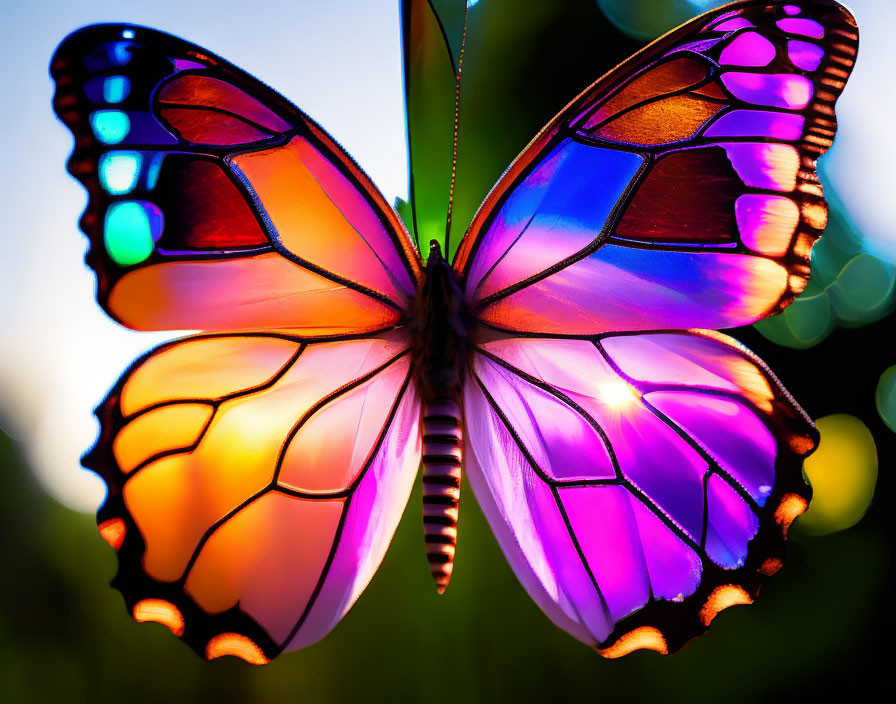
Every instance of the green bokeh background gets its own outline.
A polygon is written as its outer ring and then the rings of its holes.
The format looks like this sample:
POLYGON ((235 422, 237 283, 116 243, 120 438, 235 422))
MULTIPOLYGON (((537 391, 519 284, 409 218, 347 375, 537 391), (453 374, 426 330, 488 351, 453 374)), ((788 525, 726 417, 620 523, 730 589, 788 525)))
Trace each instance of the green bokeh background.
MULTIPOLYGON (((0 702, 423 702, 736 702, 859 699, 889 681, 889 654, 881 642, 893 632, 891 593, 894 437, 876 413, 873 391, 881 372, 896 359, 893 315, 853 331, 832 327, 811 350, 784 349, 749 327, 733 333, 766 360, 813 418, 832 413, 851 413, 868 425, 878 443, 881 469, 877 494, 868 515, 854 529, 820 538, 800 535, 797 521, 788 561, 753 606, 723 612, 706 635, 672 658, 642 651, 617 661, 606 661, 552 625, 524 592, 510 571, 468 487, 463 488, 456 568, 446 595, 435 595, 424 556, 418 484, 380 572, 340 625, 320 643, 259 669, 231 658, 205 664, 160 625, 136 625, 126 615, 120 596, 106 587, 115 570, 115 554, 98 536, 93 518, 64 509, 38 487, 14 444, 2 435, 0 445, 0 702)), ((475 11, 489 15, 469 36, 465 63, 470 88, 465 97, 456 195, 457 222, 467 222, 484 194, 511 159, 545 121, 592 80, 641 45, 613 28, 591 0, 514 1, 481 0, 475 11)))

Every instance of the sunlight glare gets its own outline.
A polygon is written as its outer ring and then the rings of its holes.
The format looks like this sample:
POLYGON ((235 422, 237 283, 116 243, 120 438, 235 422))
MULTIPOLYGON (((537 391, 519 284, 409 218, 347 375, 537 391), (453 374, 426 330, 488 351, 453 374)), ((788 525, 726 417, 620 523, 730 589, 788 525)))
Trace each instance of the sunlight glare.
POLYGON ((602 385, 599 392, 599 397, 609 406, 615 408, 620 408, 630 404, 638 399, 639 395, 635 389, 623 380, 619 379, 615 379, 602 385))

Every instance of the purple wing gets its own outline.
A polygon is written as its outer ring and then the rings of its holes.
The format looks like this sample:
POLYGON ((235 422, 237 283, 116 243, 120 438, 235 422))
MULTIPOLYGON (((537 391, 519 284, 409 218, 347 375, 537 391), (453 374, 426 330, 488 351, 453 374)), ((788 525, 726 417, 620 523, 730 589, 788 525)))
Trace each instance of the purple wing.
POLYGON ((725 328, 747 324, 780 311, 804 288, 809 272, 809 251, 826 223, 826 209, 814 162, 830 145, 836 128, 833 108, 855 61, 858 37, 853 17, 832 0, 814 0, 790 5, 743 1, 696 19, 659 40, 599 80, 559 114, 520 155, 486 199, 458 253, 455 266, 465 277, 468 300, 478 320, 502 330, 561 335, 590 335, 622 330, 725 328))
POLYGON ((814 448, 816 433, 810 420, 760 361, 728 337, 707 331, 605 336, 589 340, 514 337, 495 333, 479 339, 465 391, 468 471, 472 485, 504 552, 527 591, 556 624, 611 658, 641 647, 670 653, 704 630, 719 609, 753 600, 763 578, 780 568, 787 526, 808 504, 810 489, 801 476, 802 458, 814 448))

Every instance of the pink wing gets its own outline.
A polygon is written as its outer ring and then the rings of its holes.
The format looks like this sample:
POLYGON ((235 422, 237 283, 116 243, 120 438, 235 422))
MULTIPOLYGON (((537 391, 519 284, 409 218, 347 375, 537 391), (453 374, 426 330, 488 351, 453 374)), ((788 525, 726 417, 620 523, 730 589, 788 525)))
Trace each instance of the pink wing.
POLYGON ((814 162, 829 147, 836 128, 833 106, 854 64, 858 38, 852 15, 832 0, 808 0, 785 4, 746 0, 703 15, 663 37, 593 84, 557 116, 514 162, 484 202, 453 264, 464 278, 476 346, 464 395, 470 481, 508 559, 528 592, 556 624, 611 658, 642 648, 672 653, 705 629, 722 607, 753 601, 763 578, 780 568, 786 527, 808 506, 809 488, 802 477, 801 461, 816 445, 815 427, 763 364, 731 339, 699 329, 741 326, 782 310, 806 284, 811 246, 824 228, 827 213, 814 162))
POLYGON ((806 508, 810 491, 799 470, 804 456, 815 446, 814 426, 765 366, 736 342, 715 332, 679 332, 633 335, 612 335, 591 341, 490 335, 479 340, 464 395, 469 479, 506 556, 529 594, 557 625, 611 658, 641 647, 670 653, 704 630, 719 609, 753 600, 763 578, 780 568, 786 530, 793 518, 806 508))
POLYGON ((97 515, 101 534, 118 550, 119 571, 114 581, 135 620, 162 622, 207 659, 232 654, 260 664, 283 652, 312 644, 330 631, 363 591, 382 559, 406 503, 420 461, 419 402, 410 375, 407 338, 393 332, 374 338, 308 344, 299 338, 274 333, 199 335, 164 345, 137 362, 112 391, 99 410, 101 438, 83 463, 105 479, 110 494, 97 515))
POLYGON ((468 300, 476 319, 499 329, 559 335, 590 335, 622 330, 721 328, 745 325, 782 310, 807 284, 810 249, 824 227, 827 213, 814 162, 830 146, 836 127, 833 108, 854 64, 858 40, 853 17, 833 1, 817 0, 789 5, 743 1, 698 18, 658 40, 596 82, 567 107, 525 149, 487 197, 458 252, 454 267, 465 276, 468 300))

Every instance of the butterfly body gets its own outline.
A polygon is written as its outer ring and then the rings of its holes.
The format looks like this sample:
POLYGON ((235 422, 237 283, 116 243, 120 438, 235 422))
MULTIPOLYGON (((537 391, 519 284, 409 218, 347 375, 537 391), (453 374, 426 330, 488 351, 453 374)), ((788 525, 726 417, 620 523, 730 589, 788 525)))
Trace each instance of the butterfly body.
POLYGON ((82 463, 102 476, 110 491, 97 516, 100 533, 119 553, 118 587, 135 619, 161 622, 208 659, 233 654, 255 664, 322 639, 355 602, 381 562, 422 465, 426 545, 431 571, 441 592, 452 574, 462 470, 521 585, 555 624, 610 658, 642 648, 671 653, 705 630, 722 608, 752 602, 765 579, 781 567, 787 529, 812 496, 800 467, 819 439, 811 421, 764 363, 718 329, 749 324, 783 309, 806 285, 810 251, 827 218, 814 160, 829 147, 835 131, 834 104, 854 63, 859 39, 853 17, 833 0, 739 1, 675 29, 591 85, 536 136, 490 191, 450 264, 434 246, 424 264, 399 217, 356 163, 307 115, 251 76, 201 48, 151 29, 116 24, 82 28, 63 42, 52 62, 56 112, 76 136, 69 170, 91 194, 81 225, 91 242, 87 263, 98 273, 98 301, 113 318, 135 330, 204 330, 161 346, 135 362, 97 410, 101 435, 82 463))
POLYGON ((422 463, 424 534, 428 560, 439 594, 445 591, 452 573, 456 544, 458 510, 463 457, 462 392, 470 358, 469 328, 472 323, 458 272, 443 258, 438 242, 432 241, 423 279, 410 309, 411 360, 414 380, 423 402, 422 418, 423 440, 422 463))

